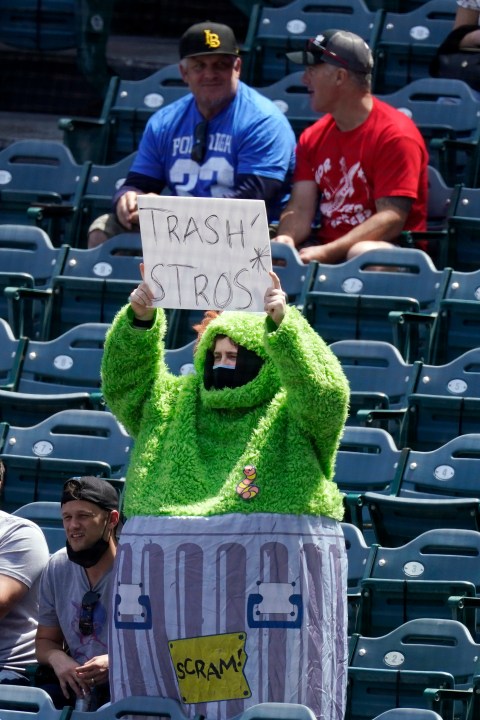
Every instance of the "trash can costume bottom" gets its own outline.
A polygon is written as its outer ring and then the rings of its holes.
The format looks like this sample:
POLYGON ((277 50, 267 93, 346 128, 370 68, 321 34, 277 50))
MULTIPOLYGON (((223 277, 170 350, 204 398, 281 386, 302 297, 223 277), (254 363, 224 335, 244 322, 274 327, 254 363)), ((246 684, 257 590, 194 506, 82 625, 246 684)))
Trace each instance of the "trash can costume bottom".
POLYGON ((194 355, 195 374, 177 377, 168 372, 164 359, 165 313, 158 308, 149 327, 135 327, 131 307, 121 309, 107 335, 102 366, 103 389, 107 404, 135 441, 126 480, 124 511, 128 519, 122 531, 116 559, 110 638, 110 682, 113 701, 133 695, 152 695, 178 699, 189 718, 199 713, 211 720, 232 720, 249 706, 270 700, 307 704, 320 720, 343 720, 347 669, 347 597, 345 546, 339 521, 343 518, 343 497, 333 480, 336 454, 348 410, 348 384, 336 356, 295 308, 288 306, 280 325, 264 315, 226 311, 205 326, 194 355), (212 387, 214 346, 225 335, 239 347, 231 386, 212 387))
POLYGON ((199 713, 209 718, 226 719, 235 717, 250 705, 268 701, 306 703, 321 720, 343 720, 347 673, 346 622, 346 557, 341 524, 328 518, 264 514, 233 514, 214 517, 136 517, 126 521, 116 559, 110 665, 113 700, 134 695, 155 695, 178 699, 189 717, 199 713))

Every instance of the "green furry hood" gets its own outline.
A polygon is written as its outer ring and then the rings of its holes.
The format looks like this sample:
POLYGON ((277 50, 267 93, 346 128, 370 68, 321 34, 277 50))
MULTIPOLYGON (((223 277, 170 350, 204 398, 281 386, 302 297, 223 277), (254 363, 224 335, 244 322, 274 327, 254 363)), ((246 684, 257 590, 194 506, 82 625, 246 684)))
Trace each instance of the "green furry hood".
POLYGON ((224 312, 209 323, 204 332, 195 351, 194 362, 195 369, 201 385, 201 402, 205 407, 230 409, 254 407, 270 399, 280 390, 281 384, 279 375, 273 362, 266 351, 264 340, 265 334, 265 314, 250 314, 242 312, 224 312), (226 388, 222 390, 206 389, 202 383, 208 351, 214 349, 215 339, 218 335, 226 335, 234 342, 256 353, 264 362, 257 376, 251 381, 240 387, 234 389, 226 388))

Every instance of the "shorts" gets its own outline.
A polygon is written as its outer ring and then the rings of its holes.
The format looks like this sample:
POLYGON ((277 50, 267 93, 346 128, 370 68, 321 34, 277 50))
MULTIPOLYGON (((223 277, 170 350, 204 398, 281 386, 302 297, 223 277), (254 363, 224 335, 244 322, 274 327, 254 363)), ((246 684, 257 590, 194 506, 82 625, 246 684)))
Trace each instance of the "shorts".
POLYGON ((88 230, 88 234, 95 230, 99 230, 105 233, 108 238, 127 232, 139 232, 139 228, 137 226, 134 230, 130 230, 121 225, 114 213, 109 213, 97 217, 91 224, 88 230))

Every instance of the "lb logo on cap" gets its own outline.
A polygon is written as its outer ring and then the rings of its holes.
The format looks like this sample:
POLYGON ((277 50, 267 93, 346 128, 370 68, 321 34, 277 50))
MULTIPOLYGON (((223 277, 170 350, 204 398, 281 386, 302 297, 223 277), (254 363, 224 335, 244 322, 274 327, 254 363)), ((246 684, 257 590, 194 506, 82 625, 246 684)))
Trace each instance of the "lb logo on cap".
POLYGON ((216 48, 220 47, 221 42, 218 34, 212 32, 208 29, 205 29, 204 33, 205 37, 205 43, 208 47, 212 48, 216 48))

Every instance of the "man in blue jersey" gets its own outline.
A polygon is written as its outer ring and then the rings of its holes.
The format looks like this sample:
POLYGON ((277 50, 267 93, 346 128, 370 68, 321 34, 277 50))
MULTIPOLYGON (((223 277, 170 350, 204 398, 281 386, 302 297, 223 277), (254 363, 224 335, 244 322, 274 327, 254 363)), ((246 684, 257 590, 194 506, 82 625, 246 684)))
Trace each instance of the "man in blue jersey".
POLYGON ((94 247, 113 235, 130 230, 138 230, 137 195, 149 193, 160 194, 165 188, 174 195, 204 197, 251 198, 265 200, 270 221, 278 219, 282 201, 289 189, 289 176, 294 164, 295 136, 286 118, 271 101, 240 81, 241 63, 238 44, 230 27, 222 24, 206 22, 196 24, 189 28, 180 39, 180 72, 190 91, 186 96, 156 112, 148 122, 137 153, 124 184, 114 196, 114 213, 97 219, 89 229, 88 246, 94 247))

